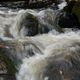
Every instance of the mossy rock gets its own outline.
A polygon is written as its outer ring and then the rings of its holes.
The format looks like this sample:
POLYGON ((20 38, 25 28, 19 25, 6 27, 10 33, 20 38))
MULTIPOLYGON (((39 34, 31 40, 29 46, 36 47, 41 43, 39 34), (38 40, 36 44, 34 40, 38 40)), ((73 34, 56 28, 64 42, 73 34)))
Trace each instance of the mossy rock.
POLYGON ((76 14, 77 18, 78 17, 80 23, 80 1, 78 1, 73 8, 72 13, 76 14))
MULTIPOLYGON (((72 13, 76 15, 80 23, 80 0, 76 0, 78 1, 74 0, 66 0, 68 4, 73 1, 74 2, 75 1, 75 4, 72 9, 72 13)), ((70 5, 69 6, 70 8, 70 5)), ((72 7, 72 6, 71 5, 71 7, 72 7)), ((69 8, 68 9, 69 11, 69 8)))
POLYGON ((17 70, 15 67, 13 60, 12 62, 10 58, 9 60, 9 57, 4 54, 4 51, 0 50, 0 66, 2 62, 3 64, 4 62, 4 66, 7 70, 6 74, 11 75, 15 75, 15 74, 17 70))

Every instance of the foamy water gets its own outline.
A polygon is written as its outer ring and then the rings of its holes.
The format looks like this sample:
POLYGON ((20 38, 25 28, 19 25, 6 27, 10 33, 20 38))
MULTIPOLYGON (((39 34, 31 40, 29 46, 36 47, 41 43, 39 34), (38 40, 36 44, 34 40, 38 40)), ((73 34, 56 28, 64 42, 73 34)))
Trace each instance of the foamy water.
MULTIPOLYGON (((74 73, 75 75, 75 71, 73 72, 72 70, 71 73, 68 73, 68 70, 70 70, 70 68, 73 68, 73 64, 65 57, 68 57, 70 55, 74 57, 75 57, 75 60, 77 57, 77 60, 80 60, 79 57, 80 53, 79 55, 80 45, 79 46, 80 42, 80 38, 79 33, 80 35, 79 31, 78 33, 72 32, 67 33, 58 35, 49 35, 51 34, 44 35, 44 39, 41 37, 43 40, 41 41, 45 43, 45 44, 49 43, 49 45, 45 46, 46 47, 43 51, 43 54, 39 55, 38 56, 36 52, 35 55, 35 56, 29 58, 25 58, 24 57, 23 62, 20 67, 19 73, 17 75, 17 80, 50 80, 54 79, 58 80, 55 77, 55 74, 57 75, 56 76, 57 76, 59 80, 68 79, 66 78, 65 78, 63 73, 67 74, 66 73, 66 72, 73 77, 74 77, 73 74, 74 73), (59 72, 59 75, 55 73, 54 69, 56 69, 57 68, 59 72), (50 42, 52 42, 50 45, 49 41, 46 41, 45 39, 47 35, 47 39, 51 40, 50 42), (50 68, 48 67, 53 66, 50 68)), ((76 76, 75 78, 77 78, 76 76)))
MULTIPOLYGON (((19 80, 80 80, 78 78, 80 75, 80 70, 78 69, 80 66, 79 67, 80 59, 80 31, 75 29, 73 30, 74 29, 63 28, 63 29, 58 26, 57 25, 57 19, 56 19, 58 15, 60 10, 67 5, 66 2, 65 2, 58 6, 61 8, 58 10, 47 9, 43 10, 33 10, 29 9, 25 10, 16 10, 18 11, 10 10, 6 11, 2 10, 0 12, 0 37, 6 44, 7 42, 6 49, 7 47, 10 52, 9 55, 7 54, 17 65, 16 66, 18 70, 18 71, 16 74, 16 79, 19 80), (27 16, 30 15, 35 18, 38 22, 38 34, 31 37, 25 35, 28 34, 28 30, 23 27, 22 24, 28 24, 27 21, 27 16), (46 33, 44 33, 44 27, 46 27, 50 30, 46 33), (40 28, 43 32, 41 34, 40 32, 40 28), (65 33, 60 33, 62 31, 65 33), (17 62, 21 61, 20 62, 20 63, 17 62), (76 75, 77 74, 79 75, 76 75)), ((34 27, 33 24, 32 26, 34 27)))

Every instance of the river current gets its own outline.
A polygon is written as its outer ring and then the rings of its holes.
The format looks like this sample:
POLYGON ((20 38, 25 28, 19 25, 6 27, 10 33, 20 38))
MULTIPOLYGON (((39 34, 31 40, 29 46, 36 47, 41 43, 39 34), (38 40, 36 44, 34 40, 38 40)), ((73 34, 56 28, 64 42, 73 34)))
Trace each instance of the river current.
POLYGON ((7 43, 6 48, 11 53, 6 53, 14 62, 17 69, 18 70, 15 75, 16 75, 16 80, 80 80, 80 41, 80 33, 79 29, 69 28, 62 28, 57 25, 58 17, 61 13, 61 9, 66 5, 62 4, 64 6, 58 5, 61 6, 58 10, 54 10, 50 8, 38 10, 36 8, 35 10, 29 9, 23 10, 25 9, 10 9, 2 7, 0 9, 0 39, 7 43), (26 25, 28 28, 25 28, 26 25), (32 28, 29 28, 30 26, 32 28), (35 27, 36 26, 38 27, 35 27), (36 28, 38 29, 35 29, 36 28))

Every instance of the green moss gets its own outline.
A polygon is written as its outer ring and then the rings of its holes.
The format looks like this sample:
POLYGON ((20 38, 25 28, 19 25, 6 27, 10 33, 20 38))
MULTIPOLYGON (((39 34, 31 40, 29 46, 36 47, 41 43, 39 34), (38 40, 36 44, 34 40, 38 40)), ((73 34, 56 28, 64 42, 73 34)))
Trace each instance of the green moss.
POLYGON ((72 12, 76 14, 79 20, 80 23, 80 1, 78 2, 77 2, 75 6, 73 8, 72 12))
POLYGON ((9 56, 6 56, 0 49, 0 61, 4 62, 7 69, 7 73, 11 75, 15 75, 16 71, 17 71, 14 65, 14 62, 10 61, 12 60, 7 57, 9 56))

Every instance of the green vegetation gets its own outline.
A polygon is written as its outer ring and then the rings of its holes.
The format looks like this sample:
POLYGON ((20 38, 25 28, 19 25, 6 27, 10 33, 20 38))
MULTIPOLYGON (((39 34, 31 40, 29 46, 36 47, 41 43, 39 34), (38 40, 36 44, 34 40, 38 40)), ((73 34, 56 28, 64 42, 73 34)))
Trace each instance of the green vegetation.
POLYGON ((80 1, 78 2, 77 2, 75 6, 73 8, 72 12, 76 14, 79 20, 80 23, 80 1))
POLYGON ((7 70, 7 74, 14 75, 15 75, 16 71, 17 71, 14 65, 14 62, 10 61, 12 60, 8 58, 8 55, 7 57, 1 49, 0 52, 0 61, 6 64, 3 66, 5 66, 7 70))

